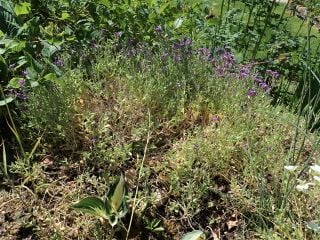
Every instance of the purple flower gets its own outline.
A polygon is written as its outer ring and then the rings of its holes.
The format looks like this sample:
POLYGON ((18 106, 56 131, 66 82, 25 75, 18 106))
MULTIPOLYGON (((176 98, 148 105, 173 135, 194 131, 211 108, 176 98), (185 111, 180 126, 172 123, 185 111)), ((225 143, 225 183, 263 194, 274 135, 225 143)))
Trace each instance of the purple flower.
POLYGON ((211 50, 207 48, 199 48, 199 52, 202 57, 202 59, 207 60, 211 60, 212 58, 211 50))
POLYGON ((246 65, 242 66, 242 67, 239 72, 239 77, 242 78, 248 77, 250 73, 250 65, 246 65))
POLYGON ((155 29, 156 34, 157 33, 161 33, 163 30, 161 25, 158 25, 155 29))
POLYGON ((277 79, 281 76, 280 75, 277 71, 273 71, 269 69, 265 71, 267 72, 266 73, 270 76, 275 79, 277 79))
POLYGON ((214 117, 213 115, 211 119, 212 121, 213 122, 217 122, 221 120, 220 116, 216 115, 214 115, 214 117))
POLYGON ((175 51, 176 50, 180 48, 182 46, 180 44, 174 43, 172 47, 175 51))
POLYGON ((187 37, 186 37, 182 40, 184 41, 180 44, 186 46, 193 44, 192 43, 192 42, 191 38, 187 37))
POLYGON ((259 85, 261 88, 262 89, 266 92, 270 91, 271 89, 271 87, 265 82, 260 83, 259 85))
POLYGON ((20 87, 24 87, 25 83, 25 78, 24 80, 23 78, 19 80, 18 83, 20 86, 20 87))
POLYGON ((55 57, 54 62, 54 64, 58 67, 63 67, 64 65, 64 63, 62 59, 58 57, 55 57))
POLYGON ((15 64, 11 64, 7 67, 11 70, 13 70, 16 66, 18 64, 13 63, 15 64))
POLYGON ((120 38, 122 36, 122 32, 120 31, 116 32, 114 34, 115 37, 120 38))
POLYGON ((22 100, 27 100, 28 99, 27 95, 23 94, 25 93, 20 92, 18 93, 16 93, 16 97, 22 100))
POLYGON ((255 89, 251 89, 247 92, 247 96, 250 97, 254 97, 258 94, 257 93, 255 89))
POLYGON ((217 76, 221 76, 220 77, 225 75, 225 73, 226 69, 223 67, 219 65, 217 67, 216 65, 215 72, 217 75, 217 76))
POLYGON ((261 78, 257 77, 255 77, 255 83, 258 85, 263 82, 264 82, 261 78))
POLYGON ((99 139, 97 137, 93 137, 91 140, 91 141, 94 145, 97 141, 99 139))

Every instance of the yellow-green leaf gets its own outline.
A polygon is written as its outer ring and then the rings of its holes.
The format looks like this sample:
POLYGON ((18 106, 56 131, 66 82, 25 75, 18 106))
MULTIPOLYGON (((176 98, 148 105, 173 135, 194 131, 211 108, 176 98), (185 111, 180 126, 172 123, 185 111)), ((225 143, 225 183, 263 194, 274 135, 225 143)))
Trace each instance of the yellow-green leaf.
POLYGON ((111 189, 108 195, 109 202, 112 208, 112 210, 118 212, 118 211, 124 200, 125 194, 125 181, 123 176, 122 174, 118 181, 111 189))
POLYGON ((29 14, 31 8, 31 4, 27 2, 21 2, 23 3, 19 3, 15 5, 14 12, 15 12, 17 16, 22 15, 29 14))

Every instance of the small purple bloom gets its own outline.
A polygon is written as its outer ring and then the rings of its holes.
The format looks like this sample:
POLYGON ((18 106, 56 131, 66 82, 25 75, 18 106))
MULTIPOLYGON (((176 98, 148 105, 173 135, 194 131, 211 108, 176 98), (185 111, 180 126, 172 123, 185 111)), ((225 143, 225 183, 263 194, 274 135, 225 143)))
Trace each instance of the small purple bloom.
POLYGON ((11 64, 7 67, 11 70, 13 70, 16 66, 18 64, 13 63, 15 64, 11 64))
POLYGON ((64 65, 64 63, 62 59, 58 57, 56 57, 54 61, 54 64, 58 67, 63 67, 64 65))
POLYGON ((251 66, 249 65, 246 65, 242 66, 239 72, 239 77, 242 78, 248 77, 250 74, 250 70, 251 66))
POLYGON ((257 93, 255 89, 251 89, 247 92, 247 96, 250 97, 254 97, 258 94, 257 93))
POLYGON ((160 33, 163 31, 162 27, 163 26, 159 25, 155 28, 155 32, 160 33))
POLYGON ((263 82, 264 82, 261 78, 257 77, 255 77, 255 83, 259 85, 260 84, 263 82))
POLYGON ((275 79, 277 79, 281 76, 280 75, 277 71, 273 71, 269 69, 265 71, 267 72, 266 73, 270 76, 275 79))
POLYGON ((91 140, 91 141, 94 145, 97 141, 98 140, 97 137, 93 137, 91 140))
POLYGON ((22 100, 27 100, 28 99, 27 95, 26 95, 23 93, 16 93, 16 97, 22 100))
POLYGON ((219 75, 220 77, 225 75, 225 73, 226 69, 223 67, 219 65, 215 68, 215 71, 218 77, 219 75))
POLYGON ((115 37, 120 38, 122 36, 122 32, 120 31, 116 32, 114 34, 115 37))
POLYGON ((192 44, 192 42, 191 38, 187 37, 183 37, 185 38, 181 39, 180 43, 178 45, 180 46, 177 48, 188 46, 192 44))
POLYGON ((182 46, 180 44, 174 43, 172 47, 175 51, 176 50, 180 48, 182 46))
POLYGON ((220 116, 216 115, 212 116, 212 120, 211 118, 212 122, 217 122, 221 120, 220 116))
POLYGON ((19 80, 18 83, 20 86, 20 87, 24 87, 25 83, 25 78, 24 80, 23 78, 19 80))

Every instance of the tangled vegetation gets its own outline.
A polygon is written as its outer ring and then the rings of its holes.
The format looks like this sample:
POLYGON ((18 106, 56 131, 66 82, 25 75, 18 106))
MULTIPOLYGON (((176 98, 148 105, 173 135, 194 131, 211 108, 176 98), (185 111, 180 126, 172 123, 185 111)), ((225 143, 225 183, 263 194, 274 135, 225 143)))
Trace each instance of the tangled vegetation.
POLYGON ((317 1, 279 3, 273 0, 162 1, 56 0, 0 0, 0 188, 0 239, 180 239, 184 240, 219 239, 318 239, 320 230, 319 185, 320 180, 319 119, 319 57, 320 45, 317 23, 319 8, 317 1), (302 17, 296 11, 307 10, 302 17))

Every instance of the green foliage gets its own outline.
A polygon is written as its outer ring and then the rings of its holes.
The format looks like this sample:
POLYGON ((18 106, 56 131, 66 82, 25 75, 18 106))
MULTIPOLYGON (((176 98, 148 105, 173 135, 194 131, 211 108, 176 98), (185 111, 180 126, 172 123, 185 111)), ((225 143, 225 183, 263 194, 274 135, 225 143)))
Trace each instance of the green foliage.
POLYGON ((20 26, 18 25, 16 17, 10 1, 2 0, 0 2, 0 29, 2 32, 11 36, 13 36, 17 35, 19 30, 20 30, 20 26))
POLYGON ((125 180, 122 174, 115 182, 111 187, 107 194, 106 200, 104 202, 102 199, 95 197, 88 197, 81 200, 77 203, 71 207, 82 212, 91 214, 95 216, 109 221, 110 225, 113 227, 118 224, 118 220, 126 215, 128 208, 126 200, 126 193, 125 180))

